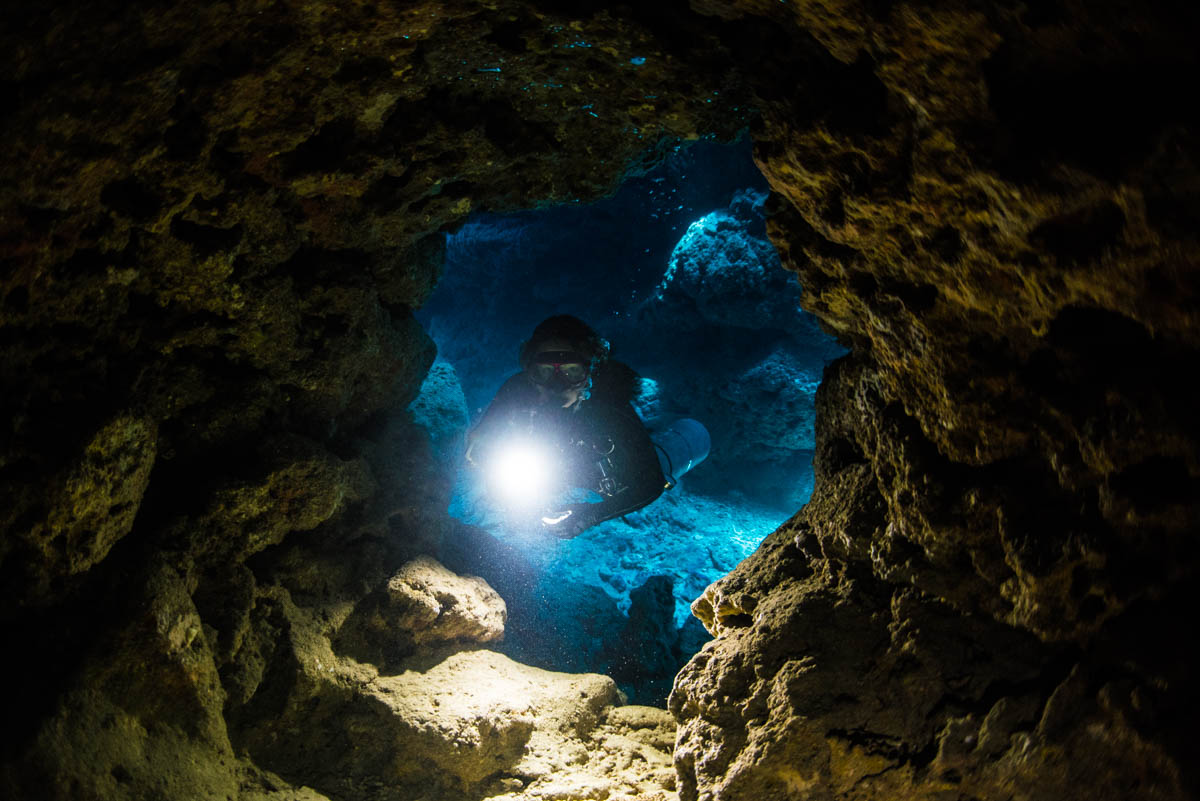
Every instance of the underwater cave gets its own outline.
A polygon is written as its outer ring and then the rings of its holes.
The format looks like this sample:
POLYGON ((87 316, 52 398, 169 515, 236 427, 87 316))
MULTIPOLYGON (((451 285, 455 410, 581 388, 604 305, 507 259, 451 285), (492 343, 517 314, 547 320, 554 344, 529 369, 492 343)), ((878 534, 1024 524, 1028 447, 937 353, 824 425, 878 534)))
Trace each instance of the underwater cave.
POLYGON ((1200 364, 1200 122, 1179 81, 1196 70, 1200 9, 1168 0, 1079 3, 679 0, 636 6, 590 2, 208 2, 44 5, 18 0, 0 28, 3 159, 0 207, 0 606, 11 677, 0 767, 4 799, 218 799, 240 801, 626 801, 1190 799, 1200 794, 1191 648, 1200 512, 1196 371, 1200 364), (712 434, 710 457, 650 505, 561 541, 515 535, 477 515, 463 462, 466 432, 517 365, 517 348, 541 318, 565 311, 589 322, 639 375, 638 414, 694 416, 712 434))
POLYGON ((438 357, 413 408, 417 423, 429 431, 436 450, 460 478, 450 505, 451 516, 477 527, 451 534, 438 556, 453 569, 486 578, 503 595, 510 611, 502 650, 520 661, 551 669, 611 674, 630 700, 664 707, 674 675, 708 637, 689 605, 710 584, 729 572, 810 497, 812 481, 814 395, 825 365, 845 352, 800 305, 801 287, 781 266, 765 230, 766 183, 754 165, 748 139, 732 144, 701 142, 677 145, 657 167, 625 179, 614 195, 597 201, 504 215, 477 214, 448 236, 444 274, 430 299, 416 315, 438 345, 438 357), (569 541, 505 530, 501 520, 480 513, 470 491, 479 479, 463 473, 464 429, 478 418, 504 380, 518 370, 517 349, 540 320, 564 311, 596 323, 617 357, 633 366, 643 382, 635 403, 643 420, 683 416, 701 421, 712 441, 705 460, 649 507, 602 524, 569 541))

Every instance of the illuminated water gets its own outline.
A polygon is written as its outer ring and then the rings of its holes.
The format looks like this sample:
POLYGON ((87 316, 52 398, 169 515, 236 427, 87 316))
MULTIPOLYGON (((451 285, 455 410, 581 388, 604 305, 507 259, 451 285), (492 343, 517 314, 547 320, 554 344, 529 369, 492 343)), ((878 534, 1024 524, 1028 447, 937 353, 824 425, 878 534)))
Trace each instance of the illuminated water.
POLYGON ((440 442, 455 443, 465 420, 476 420, 504 379, 515 372, 518 346, 540 320, 558 312, 578 315, 612 342, 613 354, 647 378, 641 413, 694 416, 713 434, 713 456, 658 501, 637 513, 596 526, 575 540, 561 541, 515 530, 486 507, 472 472, 461 473, 450 513, 468 526, 456 569, 473 569, 497 586, 511 606, 507 651, 543 667, 628 674, 622 686, 649 701, 660 701, 676 662, 686 659, 704 638, 688 607, 707 585, 730 571, 806 501, 811 490, 812 402, 824 365, 843 351, 798 308, 800 289, 764 236, 764 181, 753 166, 748 145, 706 145, 680 150, 661 168, 628 181, 615 196, 590 206, 559 207, 508 215, 478 215, 447 240, 446 278, 419 317, 438 344, 440 361, 434 405, 454 409, 427 423, 440 442), (631 596, 649 580, 659 591, 671 582, 667 608, 633 604, 631 596), (658 660, 655 676, 629 675, 630 649, 644 661, 658 660), (664 640, 657 654, 644 651, 646 638, 664 640))

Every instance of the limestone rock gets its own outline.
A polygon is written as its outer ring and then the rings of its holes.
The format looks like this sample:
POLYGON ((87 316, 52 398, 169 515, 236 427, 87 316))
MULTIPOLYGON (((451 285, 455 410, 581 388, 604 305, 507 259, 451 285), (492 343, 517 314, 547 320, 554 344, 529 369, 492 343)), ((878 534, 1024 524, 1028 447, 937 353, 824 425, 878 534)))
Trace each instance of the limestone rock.
POLYGON ((779 269, 778 255, 760 232, 764 225, 761 208, 766 195, 746 191, 734 197, 727 209, 716 210, 693 222, 676 244, 657 294, 648 304, 647 310, 663 328, 685 331, 702 324, 749 329, 787 329, 794 323, 801 293, 799 284, 785 271, 779 269))
POLYGON ((507 607, 503 598, 482 578, 456 575, 430 556, 421 556, 408 562, 380 584, 378 590, 359 601, 338 625, 332 642, 337 652, 391 671, 397 670, 404 660, 416 654, 451 644, 461 647, 500 641, 504 636, 507 607))
POLYGON ((371 693, 394 713, 403 731, 395 748, 400 760, 395 770, 402 779, 412 773, 428 775, 427 762, 465 788, 512 767, 521 759, 536 727, 552 734, 586 735, 596 725, 601 709, 616 697, 612 682, 599 676, 568 676, 525 667, 491 651, 476 651, 454 654, 428 669, 407 671, 397 676, 379 678, 371 693))
POLYGON ((675 734, 675 721, 666 710, 655 707, 632 705, 613 707, 607 715, 605 725, 619 734, 669 753, 674 746, 675 734))
POLYGON ((43 486, 34 487, 34 475, 18 469, 15 486, 0 491, 0 523, 5 533, 0 549, 0 562, 17 557, 23 564, 11 568, 32 575, 43 588, 53 574, 81 574, 103 560, 118 541, 129 533, 141 504, 157 454, 157 427, 154 420, 127 414, 113 418, 91 434, 74 463, 64 467, 43 486), (24 493, 12 492, 20 486, 24 493))
POLYGON ((511 778, 496 783, 495 788, 504 792, 484 796, 490 801, 535 801, 539 799, 600 799, 608 801, 676 801, 675 778, 670 756, 676 726, 669 713, 659 708, 636 706, 616 706, 607 708, 597 727, 581 742, 535 733, 525 757, 511 772, 511 778))
POLYGON ((201 521, 186 524, 204 529, 210 527, 218 529, 222 537, 201 547, 234 553, 243 558, 280 542, 291 532, 312 530, 324 523, 347 506, 370 495, 375 489, 372 477, 364 461, 344 461, 314 441, 294 435, 272 438, 265 442, 253 467, 255 475, 229 484, 216 490, 201 521))
MULTIPOLYGON (((430 462, 414 447, 379 486, 386 460, 370 442, 414 398, 435 354, 412 314, 437 278, 444 235, 476 209, 504 210, 594 199, 673 141, 752 130, 757 161, 771 186, 766 225, 784 265, 801 279, 801 303, 853 350, 818 393, 814 500, 695 607, 718 637, 690 663, 673 692, 680 798, 1121 798, 1174 801, 1197 796, 1195 656, 1179 645, 1196 615, 1200 313, 1196 227, 1200 179, 1195 110, 1177 87, 1197 69, 1197 8, 1180 2, 915 3, 700 0, 692 4, 443 3, 243 4, 188 0, 174 4, 9 3, 0 37, 0 260, 0 617, 22 652, 0 782, 5 797, 165 798, 322 795, 390 801, 470 791, 568 797, 667 793, 603 783, 626 758, 657 777, 659 763, 618 730, 597 750, 592 739, 611 682, 531 676, 484 655, 458 657, 507 679, 587 695, 548 706, 574 727, 525 725, 519 703, 476 704, 443 725, 425 707, 406 725, 377 670, 333 651, 329 636, 421 544, 437 545, 430 462), (437 761, 429 772, 397 755, 398 742, 437 761)), ((766 344, 752 333, 712 343, 723 355, 766 344)), ((415 675, 405 689, 439 697, 415 675)))
MULTIPOLYGON (((1154 285, 1193 257, 1197 240, 1151 209, 1164 163, 1178 166, 1166 194, 1192 193, 1196 172, 1178 160, 1178 116, 1151 63, 1195 64, 1187 50, 1198 19, 1162 3, 1140 9, 1145 37, 1124 38, 1135 19, 1104 4, 1081 14, 1004 17, 952 5, 933 9, 844 7, 832 38, 827 6, 791 5, 777 17, 799 23, 844 66, 838 88, 808 124, 796 121, 814 107, 780 95, 770 102, 757 150, 762 168, 781 200, 767 223, 785 264, 806 288, 802 303, 851 344, 855 354, 828 373, 817 402, 817 479, 812 502, 754 556, 695 605, 717 637, 684 671, 671 702, 682 723, 678 754, 683 798, 831 797, 1099 797, 1184 798, 1194 795, 1194 749, 1167 733, 1177 726, 1158 703, 1196 709, 1195 693, 1164 678, 1184 674, 1193 658, 1167 652, 1160 623, 1192 608, 1181 585, 1196 571, 1195 550, 1179 546, 1194 528, 1177 516, 1195 508, 1196 432, 1188 411, 1196 396, 1175 377, 1197 364, 1194 281, 1170 302, 1154 285), (996 669, 955 668, 961 646, 923 658, 921 642, 968 633, 973 653, 996 669), (812 629, 828 602, 834 628, 856 633, 832 643, 812 629), (1023 668, 1007 663, 1005 640, 1028 636, 1023 668), (824 670, 856 674, 862 693, 847 692, 824 670), (820 696, 799 700, 810 678, 831 682, 820 696), (890 699, 882 717, 861 704, 868 695, 890 699), (784 641, 796 652, 772 666, 763 662, 784 641), (926 719, 883 719, 915 708, 931 710, 926 719), (888 676, 874 673, 891 652, 898 660, 888 676), (835 98, 852 96, 858 111, 846 115, 835 98), (808 609, 776 629, 784 608, 808 609), (1116 83, 1098 77, 1107 71, 1138 78, 1116 83), (1010 673, 1028 677, 1013 687, 998 677, 1010 673), (982 679, 994 688, 980 696, 971 684, 982 679), (1146 542, 1147 524, 1157 532, 1159 547, 1146 542)), ((705 3, 711 13, 749 12, 748 5, 705 3)))
MULTIPOLYGON (((1135 617, 1145 634, 1114 633, 1104 636, 1138 642, 1139 659, 1116 670, 1125 680, 1109 686, 1096 675, 1106 673, 1107 644, 1081 662, 1073 649, 1044 644, 1018 629, 993 621, 1001 614, 982 600, 988 596, 981 580, 948 570, 947 542, 914 543, 892 520, 878 493, 878 477, 836 421, 851 416, 843 390, 870 393, 869 373, 843 361, 822 388, 817 406, 832 423, 822 431, 817 450, 818 488, 812 502, 726 578, 709 587, 692 608, 717 639, 696 656, 678 678, 670 706, 682 724, 675 758, 681 770, 681 798, 696 798, 707 792, 738 799, 801 791, 809 782, 839 796, 893 797, 907 793, 936 793, 948 783, 965 797, 998 798, 1017 786, 1032 797, 1064 797, 1117 785, 1142 788, 1129 797, 1185 797, 1184 780, 1169 747, 1146 733, 1128 730, 1130 715, 1144 721, 1170 691, 1157 681, 1175 672, 1157 613, 1149 609, 1135 617), (1088 720, 1088 744, 1076 737, 1076 723, 1088 720), (1133 751, 1120 758, 1121 744, 1133 744, 1133 751), (929 763, 912 758, 922 752, 932 755, 929 763), (1147 711, 1130 713, 1134 702, 1147 711), (945 687, 950 700, 937 700, 945 687)), ((923 462, 925 487, 950 478, 923 462)), ((972 560, 983 577, 989 576, 986 550, 972 560)))
MULTIPOLYGON (((216 797, 236 795, 244 766, 233 752, 221 710, 225 696, 201 619, 189 595, 189 581, 171 566, 159 564, 140 577, 137 610, 123 619, 120 608, 96 610, 88 630, 74 630, 75 653, 57 657, 70 666, 71 679, 65 691, 47 708, 34 708, 39 714, 32 716, 20 697, 10 703, 6 743, 24 757, 0 768, 0 787, 7 798, 62 797, 117 798, 133 797, 151 781, 165 797, 216 797)), ((24 674, 21 688, 26 692, 36 689, 45 677, 24 674)), ((37 653, 38 640, 30 636, 24 644, 31 656, 37 653)))
POLYGON ((813 400, 820 381, 823 364, 814 364, 811 355, 794 346, 782 343, 760 361, 717 388, 717 394, 727 402, 734 433, 726 439, 735 458, 750 461, 769 461, 773 456, 780 461, 800 451, 811 451, 814 446, 814 423, 813 400))
POLYGON ((394 616, 395 626, 410 632, 415 642, 422 645, 457 641, 492 642, 503 638, 506 613, 505 601, 482 578, 458 576, 430 557, 420 557, 405 566, 387 582, 388 614, 394 616))
POLYGON ((562 674, 526 666, 489 650, 429 652, 404 662, 388 675, 334 653, 319 621, 276 590, 259 599, 264 612, 255 626, 288 630, 286 641, 265 653, 264 681, 235 709, 233 739, 262 766, 293 786, 307 786, 333 797, 351 794, 383 798, 485 798, 526 799, 586 795, 603 798, 672 798, 673 774, 669 752, 675 725, 666 710, 639 708, 614 710, 618 690, 610 678, 592 674, 562 674))
POLYGON ((465 434, 470 422, 470 416, 461 385, 453 366, 449 362, 437 361, 430 369, 417 398, 410 407, 416 424, 427 430, 437 453, 444 462, 454 466, 465 449, 465 434))

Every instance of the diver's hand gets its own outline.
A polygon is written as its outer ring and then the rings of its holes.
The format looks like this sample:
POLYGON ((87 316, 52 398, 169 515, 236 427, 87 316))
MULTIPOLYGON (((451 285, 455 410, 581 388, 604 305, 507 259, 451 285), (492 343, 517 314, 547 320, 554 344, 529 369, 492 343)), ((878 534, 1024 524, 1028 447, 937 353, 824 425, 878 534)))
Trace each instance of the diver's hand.
POLYGON ((564 509, 542 516, 542 529, 552 535, 561 539, 568 539, 576 537, 594 524, 595 515, 591 508, 594 504, 580 503, 567 505, 564 509))

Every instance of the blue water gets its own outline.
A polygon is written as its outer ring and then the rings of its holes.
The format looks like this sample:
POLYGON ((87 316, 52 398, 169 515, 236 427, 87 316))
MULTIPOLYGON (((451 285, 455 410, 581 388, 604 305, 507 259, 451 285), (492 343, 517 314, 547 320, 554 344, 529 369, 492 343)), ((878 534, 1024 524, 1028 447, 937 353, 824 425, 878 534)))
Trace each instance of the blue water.
POLYGON ((538 620, 510 622, 510 650, 526 659, 562 669, 603 669, 619 646, 613 638, 631 604, 630 593, 656 575, 671 579, 674 608, 663 613, 677 631, 688 625, 690 602, 755 549, 760 541, 806 502, 812 486, 813 398, 825 365, 843 352, 798 306, 802 288, 783 268, 765 234, 765 182, 753 164, 749 142, 728 145, 705 142, 675 149, 656 169, 630 176, 614 196, 590 205, 545 208, 504 215, 478 214, 448 238, 444 278, 419 317, 439 347, 439 363, 417 413, 454 464, 464 422, 476 420, 504 379, 516 371, 517 348, 539 321, 555 313, 576 314, 612 342, 612 353, 646 378, 640 412, 697 417, 713 434, 712 456, 647 509, 597 526, 571 541, 548 540, 509 529, 479 507, 480 492, 469 470, 460 474, 450 513, 503 544, 505 556, 479 568, 510 597, 510 607, 538 620))

